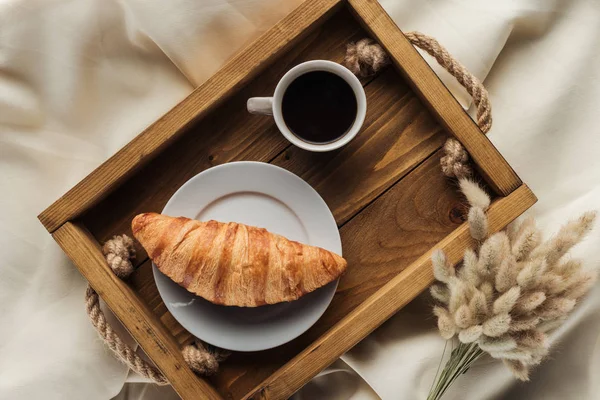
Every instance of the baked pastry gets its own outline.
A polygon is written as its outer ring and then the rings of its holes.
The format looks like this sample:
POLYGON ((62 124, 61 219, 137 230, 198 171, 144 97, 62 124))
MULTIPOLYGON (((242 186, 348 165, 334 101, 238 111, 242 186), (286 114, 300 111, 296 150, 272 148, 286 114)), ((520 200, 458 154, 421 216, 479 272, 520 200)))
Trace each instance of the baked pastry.
POLYGON ((265 229, 233 222, 225 223, 212 220, 203 222, 183 217, 171 217, 153 213, 144 213, 135 217, 132 222, 133 235, 142 245, 159 270, 187 290, 215 304, 247 307, 251 307, 294 300, 336 279, 345 271, 347 263, 341 256, 320 248, 299 243, 269 232, 265 229))

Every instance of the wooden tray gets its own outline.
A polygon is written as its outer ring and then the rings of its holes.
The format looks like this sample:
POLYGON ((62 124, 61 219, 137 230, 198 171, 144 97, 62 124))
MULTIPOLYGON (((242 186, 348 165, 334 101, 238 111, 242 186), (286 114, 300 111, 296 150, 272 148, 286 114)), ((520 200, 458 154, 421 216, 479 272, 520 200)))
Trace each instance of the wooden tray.
POLYGON ((433 279, 429 259, 432 248, 444 248, 452 262, 458 262, 464 249, 472 244, 463 216, 465 208, 453 182, 444 178, 439 169, 440 148, 449 133, 462 142, 474 159, 481 177, 496 195, 489 212, 490 230, 499 231, 537 200, 432 71, 375 0, 308 0, 248 47, 232 58, 221 70, 38 216, 42 223, 183 398, 285 399, 343 354, 430 285, 433 279), (312 185, 327 202, 337 221, 349 267, 327 312, 310 330, 292 342, 272 350, 256 353, 234 353, 222 366, 217 376, 206 379, 196 376, 183 361, 180 348, 192 339, 168 312, 157 292, 146 253, 138 247, 137 271, 126 283, 115 276, 106 263, 98 245, 115 234, 130 233, 130 221, 138 212, 161 211, 167 200, 188 179, 211 166, 235 160, 253 160, 273 163, 294 172, 312 185), (368 99, 368 112, 361 134, 346 147, 331 153, 308 153, 290 145, 277 130, 272 118, 250 115, 244 110, 247 97, 270 95, 280 77, 291 67, 310 58, 342 62, 347 42, 373 36, 388 51, 394 64, 375 77, 362 80, 368 99))

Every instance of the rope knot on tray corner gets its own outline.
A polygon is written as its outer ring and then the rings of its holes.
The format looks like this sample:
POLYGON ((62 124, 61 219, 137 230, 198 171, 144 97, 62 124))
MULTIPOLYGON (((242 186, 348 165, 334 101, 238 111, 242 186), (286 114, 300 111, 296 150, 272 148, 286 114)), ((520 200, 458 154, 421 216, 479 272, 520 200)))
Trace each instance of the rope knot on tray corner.
POLYGON ((351 72, 360 77, 367 77, 375 74, 385 66, 391 63, 387 54, 382 48, 381 46, 369 38, 365 38, 356 42, 352 42, 347 45, 346 54, 344 62, 345 65, 351 72))
POLYGON ((444 155, 440 160, 442 172, 445 176, 456 178, 458 179, 470 177, 473 172, 469 162, 469 155, 466 150, 458 140, 452 138, 448 138, 443 147, 444 155))
MULTIPOLYGON (((170 383, 162 372, 137 354, 135 350, 122 340, 108 322, 104 313, 101 309, 99 296, 92 287, 88 285, 85 296, 86 309, 91 322, 106 345, 114 352, 118 359, 125 363, 130 369, 160 385, 166 385, 170 383)), ((197 374, 207 376, 215 374, 218 370, 220 362, 225 360, 230 353, 204 344, 197 339, 194 344, 188 344, 182 350, 182 356, 190 368, 197 374)), ((135 256, 134 240, 125 234, 115 236, 104 244, 102 250, 111 269, 120 279, 126 279, 135 271, 131 261, 135 256)))

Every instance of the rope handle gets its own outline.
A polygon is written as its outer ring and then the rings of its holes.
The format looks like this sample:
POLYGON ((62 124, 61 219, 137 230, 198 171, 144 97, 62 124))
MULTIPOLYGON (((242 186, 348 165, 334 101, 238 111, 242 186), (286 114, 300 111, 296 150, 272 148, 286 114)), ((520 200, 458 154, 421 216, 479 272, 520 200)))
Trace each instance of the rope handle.
POLYGON ((439 65, 452 75, 466 90, 472 98, 477 111, 477 124, 483 133, 487 133, 491 129, 492 123, 492 118, 491 105, 487 91, 479 79, 472 74, 457 60, 434 38, 419 32, 407 32, 405 35, 413 45, 423 50, 436 59, 439 65))
MULTIPOLYGON (((92 324, 104 342, 113 352, 118 359, 127 365, 130 369, 139 374, 162 386, 170 384, 164 374, 153 365, 138 355, 136 351, 121 339, 109 323, 100 307, 99 297, 96 291, 88 284, 85 296, 86 310, 92 324)), ((218 371, 219 363, 230 354, 226 351, 210 347, 197 340, 192 344, 186 345, 182 350, 183 358, 192 370, 199 375, 213 375, 218 371)), ((135 251, 132 240, 128 235, 115 236, 104 244, 102 249, 108 264, 116 275, 122 279, 127 278, 135 270, 130 260, 135 257, 135 251)))
MULTIPOLYGON (((407 32, 406 36, 413 45, 420 48, 429 54, 465 88, 473 100, 477 110, 477 124, 485 134, 490 130, 492 123, 491 106, 488 93, 480 81, 461 64, 434 38, 418 32, 407 32)), ((88 284, 85 296, 86 311, 94 327, 104 342, 114 353, 118 359, 127 365, 130 369, 160 385, 170 384, 161 371, 138 355, 135 350, 123 341, 108 322, 101 308, 98 293, 88 284)), ((391 61, 383 49, 371 39, 366 38, 348 45, 345 64, 352 72, 359 76, 368 76, 377 72, 391 61)), ((186 345, 181 351, 186 362, 195 373, 202 375, 211 375, 217 372, 220 362, 226 359, 228 352, 207 346, 197 339, 195 344, 186 345)), ((132 239, 125 234, 108 240, 103 247, 103 252, 110 267, 117 276, 123 279, 127 278, 134 270, 130 260, 136 256, 132 239)), ((445 156, 441 160, 442 170, 445 175, 458 178, 472 174, 471 168, 468 164, 469 157, 467 152, 457 140, 449 138, 444 145, 445 156)))
POLYGON ((85 295, 86 310, 92 324, 104 342, 122 362, 126 364, 130 369, 162 386, 168 384, 166 377, 154 366, 150 364, 138 355, 135 350, 122 340, 107 321, 104 312, 100 309, 99 297, 93 288, 88 284, 85 295))
MULTIPOLYGON (((481 81, 472 74, 457 60, 434 38, 419 32, 413 31, 404 34, 412 44, 428 53, 449 73, 463 86, 472 98, 476 108, 477 118, 477 124, 483 133, 488 133, 492 126, 492 109, 488 93, 481 81)), ((368 37, 357 42, 348 45, 344 64, 355 74, 363 77, 372 75, 391 62, 389 57, 380 45, 368 37)), ((450 137, 443 146, 445 155, 440 162, 442 171, 447 177, 460 178, 472 175, 472 169, 469 163, 469 155, 460 142, 450 137)))

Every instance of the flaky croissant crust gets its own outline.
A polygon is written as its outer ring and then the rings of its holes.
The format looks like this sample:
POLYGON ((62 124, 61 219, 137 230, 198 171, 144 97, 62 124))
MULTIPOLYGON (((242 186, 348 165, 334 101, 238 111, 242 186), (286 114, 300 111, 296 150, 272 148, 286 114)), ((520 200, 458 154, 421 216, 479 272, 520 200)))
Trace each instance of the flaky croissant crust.
POLYGON ((345 271, 347 264, 342 257, 324 249, 295 242, 264 229, 233 222, 225 223, 211 220, 203 222, 183 217, 171 217, 153 213, 144 213, 135 217, 132 222, 132 233, 142 245, 159 270, 187 290, 216 304, 225 305, 251 307, 294 300, 336 279, 345 271))

